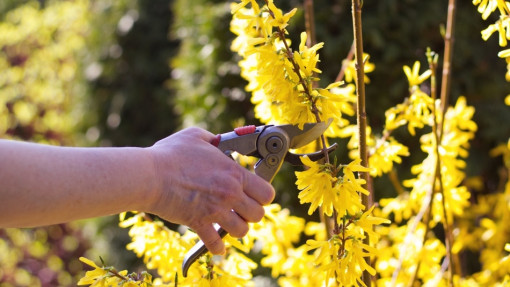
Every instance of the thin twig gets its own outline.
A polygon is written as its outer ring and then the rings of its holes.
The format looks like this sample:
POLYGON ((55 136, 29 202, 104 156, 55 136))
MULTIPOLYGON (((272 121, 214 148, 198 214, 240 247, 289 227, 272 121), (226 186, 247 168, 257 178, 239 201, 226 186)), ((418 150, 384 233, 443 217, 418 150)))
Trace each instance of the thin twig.
POLYGON ((108 269, 106 270, 114 276, 119 278, 124 281, 129 281, 129 278, 124 276, 119 273, 114 269, 108 269))
POLYGON ((449 0, 448 7, 447 24, 446 28, 444 42, 445 40, 445 46, 443 58, 442 80, 441 89, 441 104, 442 116, 439 129, 439 138, 441 141, 443 132, 444 124, 444 119, 446 111, 448 107, 451 87, 451 72, 452 58, 454 43, 455 24, 456 6, 456 0, 449 0))
MULTIPOLYGON (((352 10, 353 28, 355 50, 354 54, 355 56, 357 103, 357 119, 359 138, 359 156, 361 160, 361 166, 368 167, 368 159, 366 139, 367 116, 366 115, 365 102, 364 65, 363 52, 362 21, 361 17, 362 11, 362 0, 352 0, 352 10)), ((361 194, 362 204, 366 207, 367 211, 371 206, 371 202, 370 198, 373 197, 373 192, 368 196, 361 194)), ((368 271, 364 270, 363 275, 363 283, 367 286, 371 286, 371 277, 368 271)), ((360 172, 359 176, 367 182, 369 176, 368 172, 360 172)), ((365 237, 363 241, 366 245, 370 245, 368 237, 365 237)), ((367 264, 371 266, 371 260, 369 256, 365 258, 367 264)))
MULTIPOLYGON (((441 117, 437 135, 438 143, 442 142, 446 110, 447 110, 451 91, 451 70, 454 42, 455 26, 456 4, 456 0, 449 0, 448 5, 447 23, 445 37, 445 45, 443 65, 442 75, 441 98, 441 111, 442 115, 441 117)), ((447 248, 450 258, 450 275, 451 277, 450 286, 453 286, 453 277, 454 273, 460 274, 460 270, 456 270, 459 266, 458 258, 452 256, 452 251, 453 237, 452 232, 453 222, 449 224, 445 208, 445 195, 443 190, 442 192, 442 200, 444 214, 443 214, 445 221, 445 228, 447 248)))
POLYGON ((405 191, 401 184, 400 185, 400 180, 398 176, 397 172, 395 168, 393 168, 393 169, 389 171, 388 176, 398 195, 400 195, 404 193, 405 191))
POLYGON ((312 0, 305 0, 304 2, 305 18, 305 23, 306 31, 308 36, 306 46, 310 47, 316 44, 317 40, 316 39, 315 27, 314 12, 314 1, 312 0))
POLYGON ((432 197, 433 193, 431 188, 426 194, 424 198, 424 203, 421 208, 418 214, 416 215, 411 224, 406 232, 406 235, 402 244, 402 248, 400 251, 400 255, 399 260, 395 269, 392 275, 392 280, 390 286, 395 286, 400 272, 402 270, 403 262, 407 248, 411 243, 412 236, 410 235, 414 234, 419 223, 428 211, 431 210, 430 206, 432 202, 432 197))
MULTIPOLYGON (((436 164, 434 174, 432 178, 432 186, 430 191, 431 197, 427 205, 428 211, 427 217, 424 218, 425 230, 422 242, 422 248, 424 247, 430 227, 429 223, 432 216, 432 211, 433 199, 436 192, 436 184, 439 183, 439 187, 440 193, 442 193, 443 187, 441 172, 441 165, 439 149, 438 126, 438 121, 435 104, 437 97, 437 78, 436 74, 437 64, 437 59, 435 53, 434 53, 428 49, 427 54, 429 69, 431 72, 430 80, 431 84, 431 90, 430 94, 433 103, 432 108, 433 121, 432 132, 434 136, 435 144, 434 149, 434 153, 436 157, 436 164)), ((415 271, 409 282, 409 287, 413 287, 418 275, 421 265, 421 261, 418 261, 415 271)))

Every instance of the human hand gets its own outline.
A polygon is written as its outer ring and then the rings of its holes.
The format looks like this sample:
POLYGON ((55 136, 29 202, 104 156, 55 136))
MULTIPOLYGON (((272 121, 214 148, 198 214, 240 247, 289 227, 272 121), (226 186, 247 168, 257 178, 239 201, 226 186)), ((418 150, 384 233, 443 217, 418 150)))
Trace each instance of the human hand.
POLYGON ((248 231, 248 222, 259 222, 265 214, 262 206, 271 203, 274 197, 274 190, 271 184, 237 164, 225 155, 210 143, 214 135, 204 130, 197 128, 189 128, 163 139, 148 149, 152 156, 159 185, 157 195, 148 211, 172 222, 189 226, 198 234, 208 249, 214 254, 222 254, 225 250, 224 244, 212 224, 217 223, 234 237, 243 237, 248 231))

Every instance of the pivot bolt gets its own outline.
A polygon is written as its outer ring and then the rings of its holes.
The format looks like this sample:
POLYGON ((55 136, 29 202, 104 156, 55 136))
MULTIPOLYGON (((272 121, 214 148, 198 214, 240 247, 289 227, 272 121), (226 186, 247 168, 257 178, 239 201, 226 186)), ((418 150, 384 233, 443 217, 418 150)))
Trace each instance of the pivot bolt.
POLYGON ((278 164, 279 160, 277 156, 275 155, 268 155, 266 158, 266 163, 270 166, 276 166, 278 164))
POLYGON ((280 138, 276 136, 272 136, 267 140, 266 145, 267 150, 271 153, 277 153, 281 151, 283 147, 283 142, 280 138))

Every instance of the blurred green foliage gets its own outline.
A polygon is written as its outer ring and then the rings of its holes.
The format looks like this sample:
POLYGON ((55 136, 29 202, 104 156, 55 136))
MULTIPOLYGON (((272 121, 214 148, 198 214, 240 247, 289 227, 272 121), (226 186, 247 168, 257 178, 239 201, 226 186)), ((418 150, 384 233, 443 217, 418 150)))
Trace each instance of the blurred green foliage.
POLYGON ((245 124, 254 122, 254 118, 248 95, 243 88, 244 82, 239 75, 240 70, 232 52, 230 52, 229 44, 233 37, 228 31, 231 17, 228 3, 224 1, 190 0, 177 0, 173 7, 176 14, 171 32, 172 38, 180 40, 180 49, 176 57, 171 60, 172 71, 170 85, 175 92, 175 109, 182 121, 182 126, 201 126, 216 133, 231 129, 233 125, 245 124))
POLYGON ((107 145, 121 146, 126 145, 147 146, 168 135, 174 131, 178 122, 171 105, 173 97, 165 85, 170 73, 168 61, 176 52, 178 45, 176 41, 169 40, 168 31, 173 14, 171 13, 169 0, 140 1, 126 0, 123 8, 119 10, 115 1, 103 1, 111 3, 112 8, 96 15, 97 32, 94 47, 97 51, 93 62, 89 63, 90 74, 87 78, 89 83, 91 97, 96 111, 96 121, 89 132, 97 139, 100 145, 107 145))
MULTIPOLYGON (((56 144, 122 146, 126 145, 147 146, 183 127, 198 125, 217 133, 229 131, 234 125, 259 123, 254 117, 249 95, 244 90, 245 82, 238 75, 237 59, 229 49, 233 36, 229 31, 229 1, 211 0, 112 0, 32 1, 1 0, 0 6, 0 136, 56 144)), ((365 2, 363 9, 364 48, 376 66, 366 90, 369 121, 376 133, 382 129, 385 110, 402 101, 409 94, 402 67, 420 59, 424 70, 426 47, 442 54, 443 44, 440 27, 446 22, 447 1, 380 0, 365 2)), ((463 94, 476 109, 475 120, 480 126, 468 162, 468 174, 483 175, 486 193, 498 184, 497 168, 500 160, 488 158, 488 151, 498 143, 507 140, 510 134, 510 114, 502 99, 509 93, 508 84, 504 81, 505 63, 496 56, 499 49, 495 38, 484 43, 479 33, 486 25, 470 2, 458 1, 452 85, 452 103, 463 94)), ((0 260, 0 286, 9 282, 13 286, 65 286, 69 276, 73 277, 74 256, 88 245, 74 226, 61 226, 62 236, 54 239, 50 229, 0 230, 0 255, 9 254, 9 260, 0 260), (68 270, 69 275, 54 275, 47 285, 26 262, 38 262, 38 271, 50 269, 68 270), (62 249, 59 238, 79 237, 77 248, 64 254, 53 251, 62 249), (29 251, 35 248, 45 251, 36 256, 29 251), (14 278, 31 283, 23 285, 14 278), (26 238, 19 242, 12 238, 26 238)), ((325 43, 321 55, 322 82, 328 83, 335 79, 352 44, 351 0, 314 0, 316 40, 325 43)), ((278 191, 277 200, 301 216, 307 212, 299 206, 290 169, 286 165, 274 183, 278 191)), ((115 219, 98 222, 94 232, 108 234, 112 253, 122 253, 127 239, 115 225, 115 219)), ((289 27, 290 37, 296 43, 300 32, 305 30, 304 13, 301 8, 289 27)), ((393 193, 389 183, 383 179, 376 181, 376 191, 387 195, 393 193)), ((301 7, 302 0, 281 0, 278 6, 288 11, 293 7, 301 7)), ((405 177, 414 159, 406 159, 398 173, 405 177)), ((404 144, 418 150, 418 145, 402 138, 404 144)), ((346 157, 346 150, 341 149, 336 153, 340 160, 346 157)), ((127 257, 117 257, 116 260, 133 261, 127 257)))

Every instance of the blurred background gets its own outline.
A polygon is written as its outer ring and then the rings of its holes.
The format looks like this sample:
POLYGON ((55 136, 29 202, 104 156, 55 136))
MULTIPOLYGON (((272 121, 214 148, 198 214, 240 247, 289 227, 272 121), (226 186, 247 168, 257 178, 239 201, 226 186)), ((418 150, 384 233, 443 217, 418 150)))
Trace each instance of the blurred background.
MULTIPOLYGON (((230 50, 230 1, 206 0, 1 0, 0 5, 0 137, 59 145, 82 146, 146 146, 184 127, 199 126, 216 133, 225 132, 239 125, 256 124, 249 95, 244 91, 245 81, 239 76, 238 59, 230 50)), ((77 259, 84 255, 99 263, 99 255, 109 265, 136 271, 144 266, 140 260, 124 247, 129 241, 127 230, 117 227, 118 219, 114 216, 34 229, 0 229, 0 286, 75 286, 84 266, 77 259)), ((422 72, 426 66, 425 52, 427 47, 441 54, 443 47, 441 32, 446 21, 447 1, 391 0, 365 1, 363 9, 364 48, 376 68, 366 89, 369 122, 376 134, 383 129, 385 110, 402 101, 408 94, 408 85, 401 66, 422 61, 422 72)), ((502 103, 510 89, 505 79, 506 63, 497 56, 499 49, 496 36, 485 43, 479 34, 490 22, 484 23, 473 5, 468 1, 458 1, 451 104, 461 95, 467 96, 468 104, 476 107, 475 120, 479 126, 477 137, 473 142, 467 168, 468 176, 478 176, 484 184, 472 193, 494 193, 501 181, 498 170, 502 160, 489 157, 487 152, 499 143, 507 141, 510 134, 510 109, 502 103)), ((352 44, 351 2, 346 0, 314 0, 317 41, 326 43, 320 54, 321 87, 333 82, 352 44)), ((293 214, 307 218, 307 206, 300 206, 294 184, 293 168, 285 166, 274 182, 277 192, 276 201, 289 208, 293 214)), ((295 6, 299 9, 288 30, 295 43, 305 27, 301 0, 278 0, 276 5, 286 12, 295 6)), ((424 157, 419 148, 418 137, 410 138, 404 132, 399 140, 410 147, 413 154, 398 169, 401 178, 409 178, 409 167, 424 157)), ((375 180, 375 190, 378 198, 396 195, 389 181, 385 177, 375 180)), ((336 154, 340 161, 346 158, 347 151, 342 146, 336 154)))

